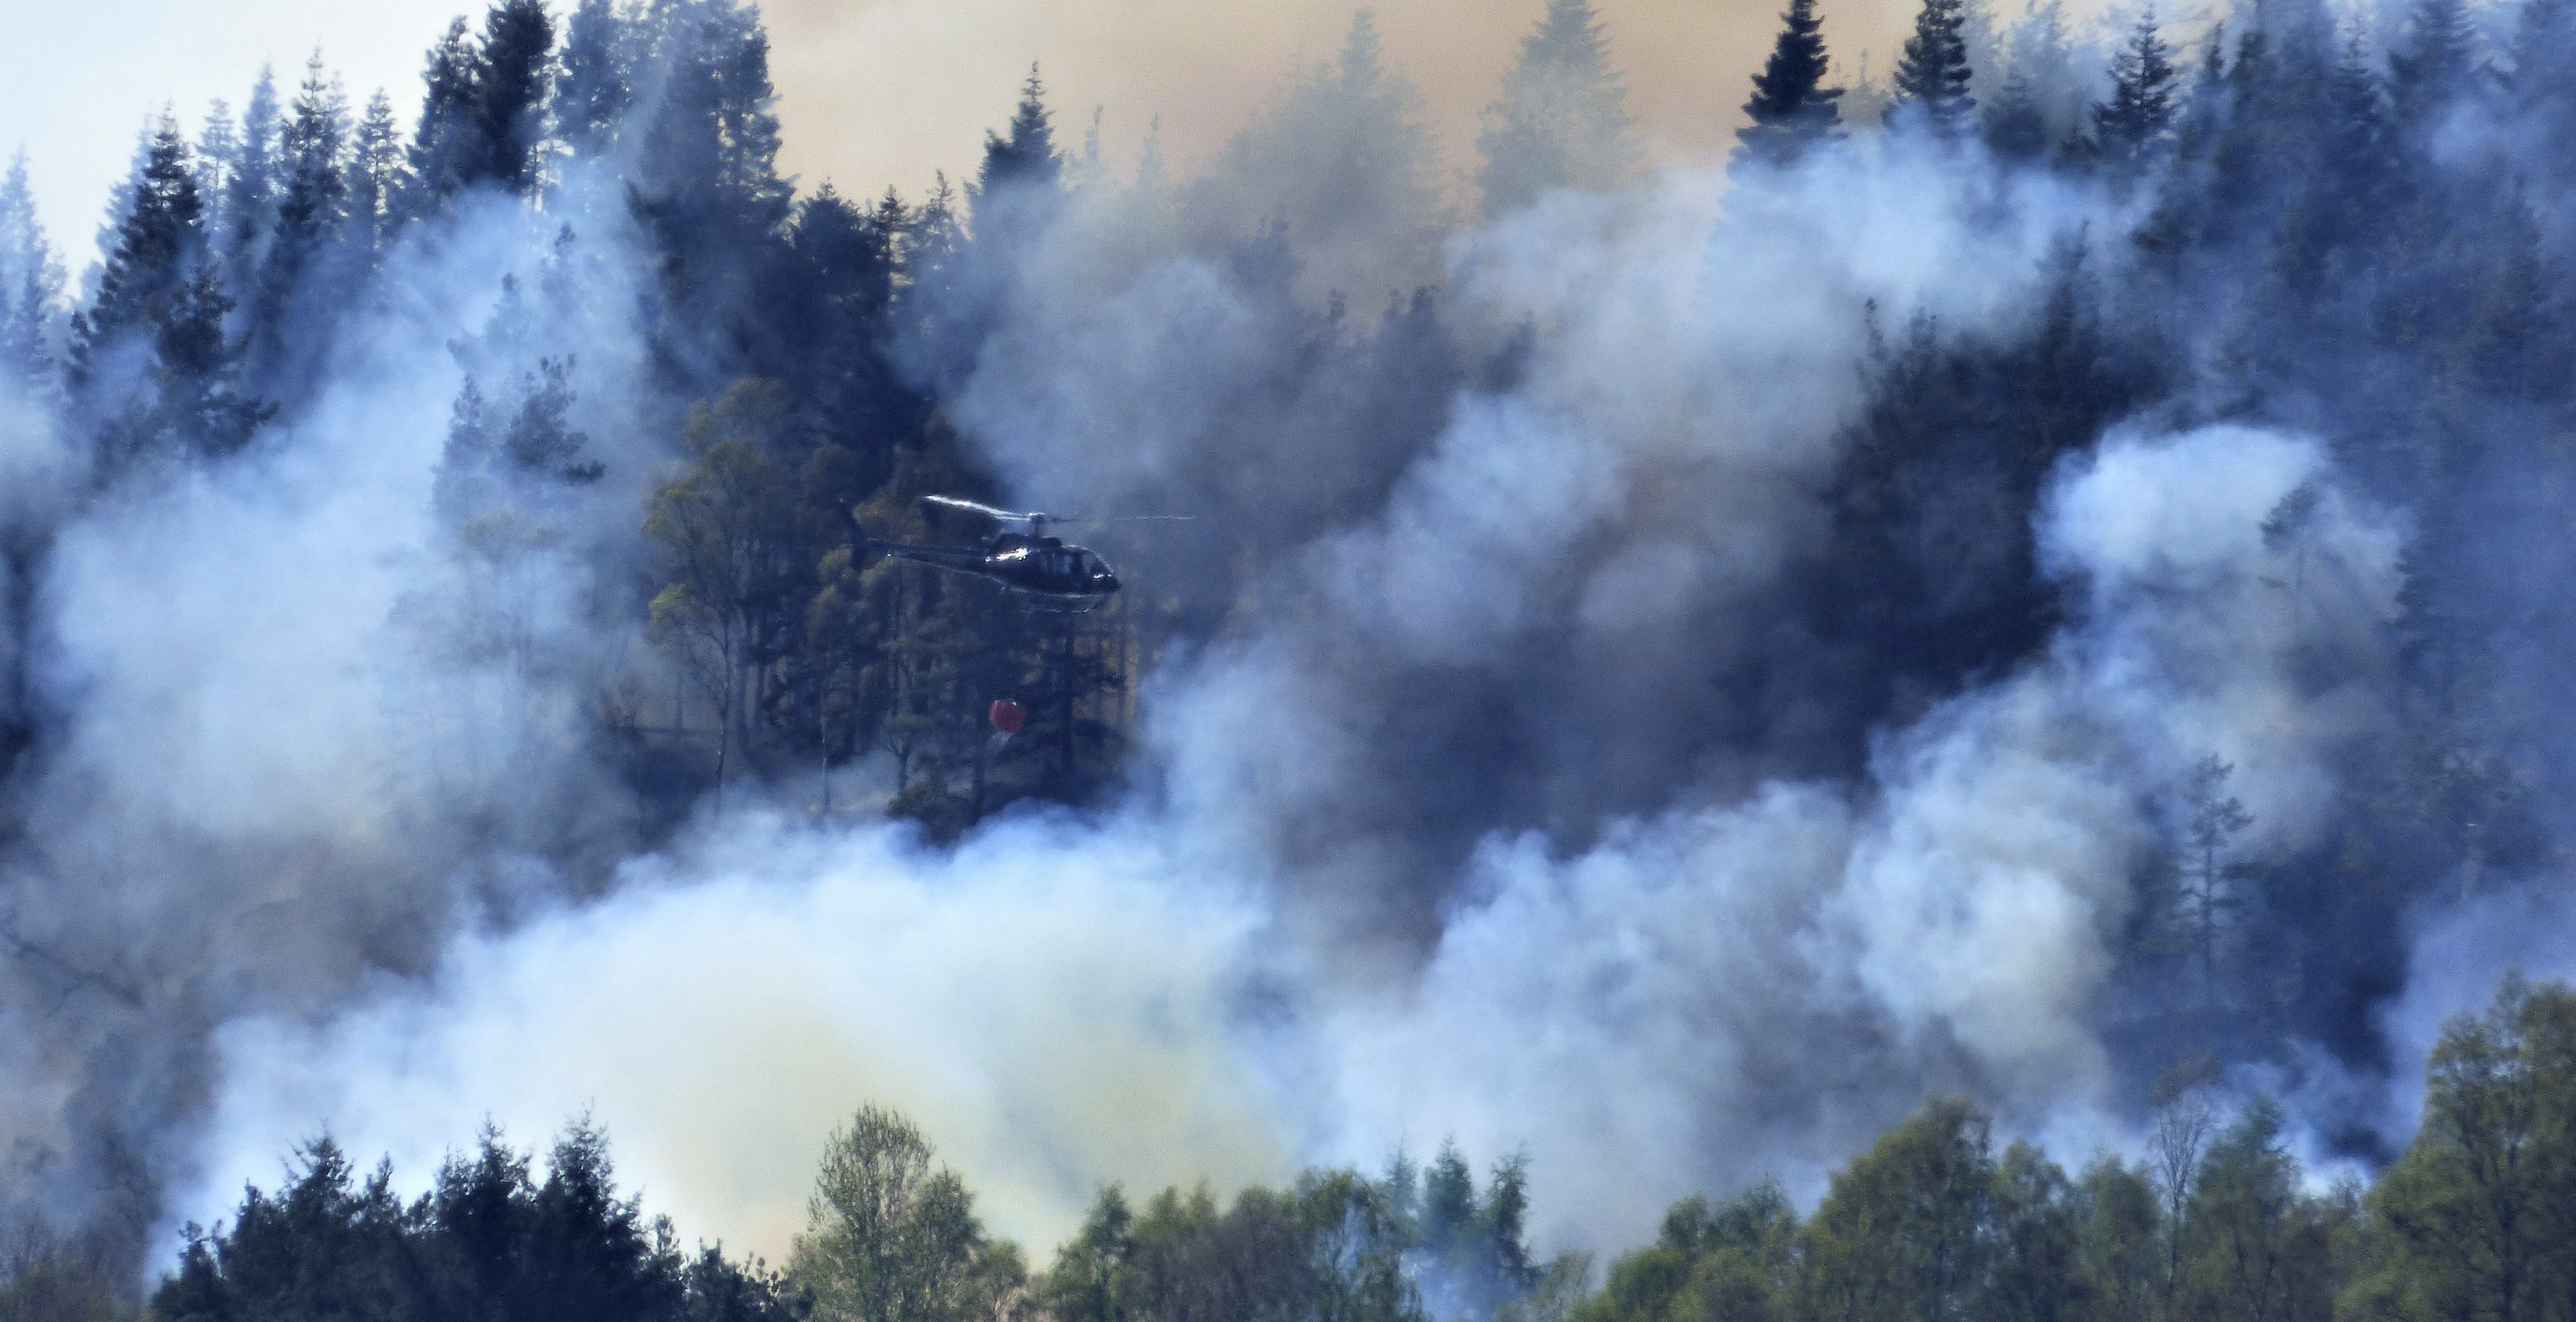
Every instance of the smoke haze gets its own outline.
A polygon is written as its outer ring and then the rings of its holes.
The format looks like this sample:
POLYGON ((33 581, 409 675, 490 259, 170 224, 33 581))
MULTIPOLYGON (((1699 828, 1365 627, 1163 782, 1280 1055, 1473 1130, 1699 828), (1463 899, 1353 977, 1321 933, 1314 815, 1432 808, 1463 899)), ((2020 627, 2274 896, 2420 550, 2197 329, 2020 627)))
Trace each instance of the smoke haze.
MULTIPOLYGON (((487 1118, 524 1143, 586 1113, 683 1233, 783 1255, 825 1135, 863 1101, 902 1108, 1042 1259, 1104 1183, 1228 1187, 1456 1140, 1480 1166, 1525 1150, 1542 1246, 1614 1250, 1649 1235, 1668 1200, 1777 1177, 1798 1197, 1934 1090, 1973 1096, 2009 1131, 2128 1145, 2157 1072, 2212 1050, 2240 1084, 2291 1088, 2308 1142, 2369 1157, 2406 1134, 2406 1072, 2437 1024, 2509 964, 2568 967, 2550 848, 2559 775, 2540 753, 2469 824, 2396 837, 2379 771, 2409 759, 2445 617, 2532 590, 2418 511, 2412 454, 2339 389, 2429 394, 2406 365, 2368 374, 2255 320, 2240 291, 2301 278, 2277 253, 2173 239, 2175 199, 2240 197, 2178 166, 2168 194, 2082 164, 2007 164, 1976 143, 1864 131, 1781 171, 1719 163, 1770 6, 1602 5, 1647 148, 1633 177, 1467 217, 1474 121, 1535 16, 1430 1, 1384 7, 1382 67, 1343 51, 1351 11, 781 4, 767 13, 788 169, 860 196, 972 160, 1028 57, 1045 61, 1064 139, 1103 101, 1125 145, 1159 112, 1166 172, 977 179, 959 248, 920 210, 878 237, 905 262, 901 315, 853 348, 783 326, 802 288, 723 245, 743 233, 802 261, 834 235, 760 180, 709 203, 683 146, 699 43, 754 49, 743 10, 691 0, 635 17, 630 85, 543 185, 498 172, 430 198, 257 373, 277 405, 237 448, 96 460, 173 374, 100 352, 65 389, 0 386, 18 736, 0 912, 0 1212, 133 1226, 147 1267, 314 1132, 391 1159, 410 1190, 487 1118), (676 488, 765 444, 806 444, 759 525, 802 528, 801 499, 904 511, 936 483, 1030 507, 1193 515, 1189 528, 1099 537, 1164 638, 1138 680, 1127 760, 1088 795, 1031 796, 955 835, 887 814, 913 777, 986 776, 985 673, 956 660, 964 753, 842 749, 835 783, 784 737, 709 785, 686 709, 722 701, 673 637, 676 488), (852 490, 842 395, 882 357, 908 404, 868 415, 886 469, 852 490)), ((834 638, 885 618, 824 607, 904 580, 849 565, 838 528, 772 557, 818 583, 793 628, 834 638)), ((2442 477, 2545 564, 2567 541, 2485 456, 2442 477)), ((2478 435, 2552 434, 2523 397, 2480 383, 2453 402, 2478 435)), ((1899 14, 1838 13, 1837 50, 1886 49, 1899 14)), ((2487 682, 2536 709, 2555 672, 2523 659, 2487 682)), ((2444 160, 2521 150, 2464 116, 2444 160)), ((2500 221, 2461 243, 2541 252, 2537 227, 2500 221)), ((1007 615, 969 653, 1027 644, 1007 615)), ((2081 105, 2091 72, 2042 90, 2081 105)))

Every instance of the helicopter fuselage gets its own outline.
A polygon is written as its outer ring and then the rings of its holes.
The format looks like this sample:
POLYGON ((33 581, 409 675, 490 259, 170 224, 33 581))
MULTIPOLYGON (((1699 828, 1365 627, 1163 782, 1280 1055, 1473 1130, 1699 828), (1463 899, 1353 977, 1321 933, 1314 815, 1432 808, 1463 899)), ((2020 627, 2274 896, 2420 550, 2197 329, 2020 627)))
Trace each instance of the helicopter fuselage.
POLYGON ((867 540, 865 550, 991 581, 1037 605, 1087 611, 1120 590, 1117 576, 1093 551, 1047 536, 1004 530, 987 537, 980 548, 904 544, 867 540))

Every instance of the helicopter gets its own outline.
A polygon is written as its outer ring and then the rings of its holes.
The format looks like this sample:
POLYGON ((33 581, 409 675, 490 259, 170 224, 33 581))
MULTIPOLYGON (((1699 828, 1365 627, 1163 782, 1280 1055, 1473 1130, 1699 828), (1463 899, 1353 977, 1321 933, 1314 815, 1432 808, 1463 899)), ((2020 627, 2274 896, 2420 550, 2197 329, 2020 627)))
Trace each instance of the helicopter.
POLYGON ((1120 590, 1118 577, 1096 553, 1047 534, 1048 524, 1081 521, 1040 512, 1012 512, 952 496, 924 496, 925 503, 980 514, 1002 525, 977 548, 906 544, 883 541, 870 536, 851 511, 853 552, 863 562, 871 555, 887 555, 994 582, 1036 609, 1087 613, 1120 590))

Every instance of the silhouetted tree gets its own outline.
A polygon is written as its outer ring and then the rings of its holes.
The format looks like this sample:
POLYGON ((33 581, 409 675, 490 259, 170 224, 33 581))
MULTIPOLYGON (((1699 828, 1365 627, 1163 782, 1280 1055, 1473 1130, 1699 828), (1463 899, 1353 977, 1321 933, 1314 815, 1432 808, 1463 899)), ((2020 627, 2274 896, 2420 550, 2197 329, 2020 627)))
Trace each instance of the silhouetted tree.
POLYGON ((1817 145, 1839 137, 1837 102, 1843 89, 1824 85, 1830 65, 1814 0, 1794 0, 1783 16, 1783 26, 1762 71, 1754 78, 1754 94, 1743 108, 1751 122, 1737 132, 1736 162, 1757 161, 1774 166, 1787 165, 1817 145))

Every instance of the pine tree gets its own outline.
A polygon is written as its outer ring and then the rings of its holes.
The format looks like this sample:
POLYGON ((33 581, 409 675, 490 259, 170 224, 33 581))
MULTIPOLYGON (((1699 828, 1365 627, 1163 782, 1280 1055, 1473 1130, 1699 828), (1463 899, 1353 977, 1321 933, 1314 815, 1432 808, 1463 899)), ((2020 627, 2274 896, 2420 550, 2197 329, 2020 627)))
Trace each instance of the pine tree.
POLYGON ((49 382, 54 366, 60 301, 65 279, 64 271, 37 219, 23 151, 14 156, 5 177, 0 177, 0 379, 14 377, 22 386, 33 387, 49 382))
POLYGON ((1968 15, 1964 0, 1924 0, 1892 81, 1892 100, 1883 117, 1890 128, 1924 132, 1942 141, 1955 141, 1965 136, 1976 103, 1970 94, 1971 73, 1965 34, 1968 15))
POLYGON ((1830 65, 1814 0, 1792 0, 1765 68, 1754 79, 1754 95, 1743 107, 1752 123, 1739 131, 1734 163, 1758 162, 1775 167, 1790 164, 1818 145, 1840 138, 1837 103, 1844 89, 1823 85, 1830 65))
POLYGON ((237 153, 225 173, 225 189, 220 208, 220 229, 216 229, 230 287, 236 291, 248 290, 255 279, 276 217, 279 165, 278 159, 279 109, 272 70, 263 65, 240 124, 237 153))
POLYGON ((725 0, 702 0, 655 11, 662 26, 652 37, 665 81, 643 130, 631 179, 643 211, 674 259, 704 265, 746 262, 764 241, 776 238, 789 213, 793 190, 776 173, 779 133, 768 66, 768 43, 755 12, 725 0))
POLYGON ((229 180, 238 163, 241 143, 238 129, 231 115, 228 103, 218 97, 211 102, 195 150, 195 162, 199 192, 209 203, 208 223, 211 232, 219 234, 224 230, 221 203, 229 180))
POLYGON ((2398 116, 2404 123, 2419 123, 2440 106, 2472 89, 2479 73, 2475 34, 2462 0, 2417 0, 2408 17, 2405 43, 2390 54, 2390 84, 2398 116))
POLYGON ((1006 134, 988 132, 978 176, 970 191, 970 200, 980 208, 986 196, 1004 185, 1051 187, 1060 182, 1065 161, 1054 145, 1051 116, 1044 99, 1044 85, 1037 65, 1032 64, 1006 134))
POLYGON ((542 0, 501 0, 486 14, 472 114, 477 144, 467 182, 491 181, 510 192, 526 194, 537 185, 540 163, 536 151, 543 126, 555 29, 542 0))
POLYGON ((348 222, 352 240, 369 253, 380 251, 390 239, 396 224, 400 202, 407 185, 401 136, 389 97, 381 88, 372 95, 355 132, 349 178, 348 222))
POLYGON ((2172 59, 2172 52, 2159 36, 2152 8, 2142 15, 2112 65, 2113 90, 2110 98, 2092 109, 2098 148, 2107 160, 2130 166, 2163 148, 2171 131, 2179 72, 2172 59))
POLYGON ((119 341, 149 329, 178 296, 205 256, 204 208, 176 122, 165 114, 150 138, 147 157, 102 266, 90 306, 74 318, 73 370, 76 381, 84 383, 104 365, 100 359, 119 341))
POLYGON ((253 338, 286 336, 293 332, 283 323, 298 286, 324 247, 338 235, 349 209, 349 188, 345 170, 348 128, 345 98, 336 80, 327 78, 318 50, 308 61, 307 72, 279 138, 277 168, 281 177, 275 230, 261 277, 252 328, 253 338))
POLYGON ((1625 89, 1610 63, 1605 30, 1590 0, 1549 0, 1545 14, 1523 42, 1518 60, 1505 77, 1499 98, 1485 110, 1478 144, 1485 162, 1478 178, 1486 216, 1497 216, 1524 206, 1544 193, 1561 188, 1604 190, 1624 179, 1636 165, 1637 151, 1629 132, 1635 122, 1625 109, 1625 89))
POLYGON ((2049 123, 2028 75, 2016 64, 1993 100, 1986 105, 1983 120, 1983 135, 1989 149, 1999 160, 2022 164, 2037 162, 2045 156, 2049 147, 2049 123))
POLYGON ((2543 132, 2560 131, 2576 117, 2576 0, 2526 0, 2519 8, 2511 46, 2512 67, 2506 81, 2518 117, 2541 127, 2543 132))
POLYGON ((423 215, 467 184, 474 175, 477 140, 474 119, 482 59, 465 18, 456 18, 430 53, 424 73, 424 96, 418 124, 407 152, 413 195, 404 209, 407 215, 423 215))
POLYGON ((567 22, 555 83, 553 118, 566 150, 575 157, 596 157, 610 149, 633 99, 629 22, 616 11, 612 0, 582 0, 567 22))

